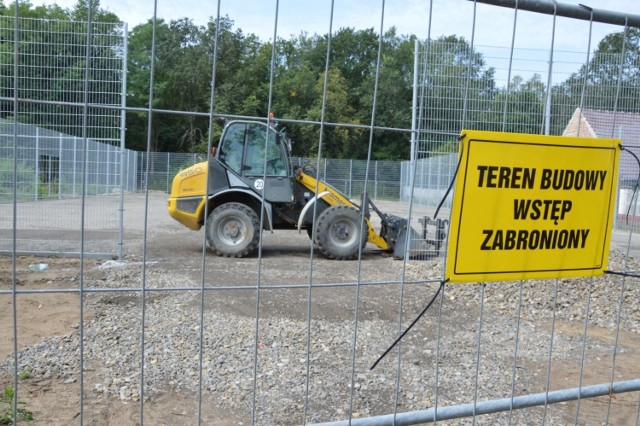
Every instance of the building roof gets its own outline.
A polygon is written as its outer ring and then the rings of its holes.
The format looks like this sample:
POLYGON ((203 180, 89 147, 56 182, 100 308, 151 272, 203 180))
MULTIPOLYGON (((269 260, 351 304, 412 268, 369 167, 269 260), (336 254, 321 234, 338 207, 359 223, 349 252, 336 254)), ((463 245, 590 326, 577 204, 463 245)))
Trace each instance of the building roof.
MULTIPOLYGON (((620 138, 624 148, 632 152, 640 159, 640 113, 635 113, 585 109, 581 112, 577 107, 562 136, 596 137, 605 138, 620 138)), ((635 182, 639 178, 640 168, 635 158, 630 154, 623 151, 620 157, 619 178, 622 182, 631 180, 635 182)))

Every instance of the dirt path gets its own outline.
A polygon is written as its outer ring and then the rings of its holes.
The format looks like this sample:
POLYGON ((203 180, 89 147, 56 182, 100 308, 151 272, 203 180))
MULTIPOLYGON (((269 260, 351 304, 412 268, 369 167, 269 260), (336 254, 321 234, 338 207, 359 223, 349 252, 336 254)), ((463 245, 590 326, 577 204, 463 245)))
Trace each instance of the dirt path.
MULTIPOLYGON (((128 195, 125 214, 125 261, 134 263, 146 258, 145 278, 147 287, 161 287, 167 285, 166 277, 181 276, 186 286, 249 287, 247 291, 211 292, 205 300, 205 310, 251 318, 255 313, 255 291, 250 288, 259 278, 264 286, 301 283, 328 284, 333 286, 313 291, 313 319, 352 320, 356 289, 341 285, 355 282, 392 284, 387 286, 367 285, 361 287, 359 305, 361 320, 380 320, 392 325, 398 322, 399 283, 403 277, 402 263, 368 245, 359 268, 358 262, 335 262, 317 255, 309 261, 310 248, 308 236, 290 231, 265 232, 261 259, 221 259, 209 253, 202 257, 202 232, 192 232, 171 220, 164 211, 165 195, 150 194, 146 251, 144 227, 144 195, 128 195)), ((55 336, 65 337, 78 333, 80 309, 79 289, 113 278, 103 260, 84 259, 82 267, 78 258, 48 258, 19 256, 15 265, 17 289, 32 292, 16 295, 18 350, 55 336), (46 262, 47 270, 31 271, 28 266, 46 262)), ((91 386, 93 371, 85 371, 84 404, 80 413, 80 384, 62 376, 39 381, 31 377, 20 381, 19 396, 37 420, 35 424, 59 425, 78 424, 82 415, 85 425, 138 424, 141 416, 141 403, 134 401, 125 402, 98 394, 91 386)), ((198 408, 196 396, 168 389, 150 396, 144 405, 144 422, 155 425, 193 424, 197 418, 198 408)), ((612 330, 590 326, 586 363, 583 370, 583 384, 606 383, 610 378, 612 330)), ((262 292, 261 318, 285 318, 304 321, 307 315, 308 288, 262 292)), ((616 360, 616 380, 640 377, 640 339, 637 334, 622 330, 619 345, 622 350, 616 360)), ((442 324, 448 333, 474 329, 478 311, 477 303, 469 301, 464 309, 457 308, 454 293, 450 293, 446 307, 451 314, 442 324)), ((0 341, 0 360, 13 355, 13 294, 0 295, 0 341)), ((248 423, 248 414, 224 409, 205 392, 201 406, 206 424, 218 425, 248 423)), ((563 359, 552 363, 552 389, 578 386, 580 352, 568 359, 563 359)), ((638 393, 617 396, 613 399, 610 423, 615 424, 633 424, 638 406, 638 393)), ((580 401, 580 424, 599 424, 604 420, 609 398, 580 401)), ((584 321, 571 322, 558 320, 555 332, 564 338, 579 341, 584 333, 584 321)), ((428 297, 422 289, 409 287, 407 291, 407 318, 417 314, 428 297)), ((14 267, 11 257, 0 257, 0 290, 12 289, 14 267)), ((133 274, 122 275, 121 287, 136 287, 144 270, 140 264, 133 274)), ((538 373, 537 385, 528 392, 544 391, 547 365, 527 365, 538 373)), ((568 422, 573 422, 577 407, 575 401, 557 407, 568 422)), ((383 202, 378 206, 385 211, 403 215, 406 206, 383 202)), ((13 371, 0 372, 0 387, 11 386, 13 371)), ((435 267, 431 262, 413 267, 411 277, 435 267)), ((433 338, 433 331, 416 331, 414 342, 433 338)), ((94 312, 84 303, 84 322, 92 321, 94 312)), ((190 309, 200 309, 196 299, 190 309)), ((623 244, 626 240, 621 236, 615 244, 623 244)), ((549 328, 548 322, 540 326, 549 328)))

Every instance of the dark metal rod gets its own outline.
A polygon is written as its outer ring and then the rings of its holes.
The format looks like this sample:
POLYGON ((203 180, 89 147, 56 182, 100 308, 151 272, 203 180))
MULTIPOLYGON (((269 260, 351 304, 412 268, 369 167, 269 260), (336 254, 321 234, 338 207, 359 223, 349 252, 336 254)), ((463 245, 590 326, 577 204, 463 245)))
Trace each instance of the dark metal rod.
POLYGON ((550 15, 554 15, 554 11, 559 16, 583 20, 590 22, 593 11, 593 22, 597 22, 624 26, 626 24, 631 27, 640 28, 640 15, 626 14, 622 12, 618 12, 601 9, 592 8, 587 5, 577 5, 555 2, 552 0, 474 0, 480 3, 515 9, 517 4, 517 9, 550 15))
MULTIPOLYGON (((437 420, 448 420, 471 416, 474 411, 476 415, 495 413, 503 411, 509 411, 510 408, 519 409, 574 400, 578 398, 589 398, 636 391, 640 390, 640 380, 628 380, 611 384, 607 383, 583 387, 559 390, 519 396, 512 399, 507 398, 446 407, 438 407, 437 418, 434 408, 418 411, 399 413, 395 416, 391 415, 384 415, 375 417, 352 419, 350 425, 355 426, 412 425, 433 422, 437 420)), ((344 421, 331 422, 315 424, 314 426, 347 426, 350 422, 344 421)))

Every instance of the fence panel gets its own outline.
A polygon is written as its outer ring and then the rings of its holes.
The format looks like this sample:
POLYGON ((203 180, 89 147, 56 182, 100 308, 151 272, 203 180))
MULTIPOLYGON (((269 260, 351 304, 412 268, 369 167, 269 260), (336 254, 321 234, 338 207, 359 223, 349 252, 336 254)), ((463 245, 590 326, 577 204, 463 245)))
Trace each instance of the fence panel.
POLYGON ((116 245, 119 226, 119 195, 124 185, 120 168, 123 138, 120 109, 124 92, 123 75, 126 53, 123 48, 126 31, 122 24, 51 19, 34 19, 4 14, 0 18, 0 31, 4 45, 0 61, 0 90, 6 97, 1 100, 3 120, 0 124, 2 184, 1 206, 3 217, 1 228, 0 251, 11 251, 13 219, 10 213, 13 196, 13 162, 17 167, 17 190, 15 201, 21 203, 17 206, 18 250, 26 252, 78 253, 81 249, 107 256, 117 254, 116 245), (49 206, 57 203, 65 205, 63 214, 51 215, 49 206), (93 207, 85 209, 84 197, 94 197, 93 207), (82 232, 81 223, 85 229, 95 231, 91 236, 82 232), (91 38, 86 37, 91 27, 91 38), (96 200, 104 200, 100 206, 96 200))
MULTIPOLYGON (((400 15, 361 1, 357 16, 376 16, 381 26, 361 33, 351 54, 341 32, 333 32, 333 19, 347 14, 327 8, 327 37, 303 43, 275 38, 275 46, 247 36, 260 63, 244 63, 238 68, 226 68, 217 62, 240 51, 234 43, 218 45, 235 33, 227 26, 206 37, 181 37, 193 27, 187 20, 169 24, 153 19, 137 39, 144 47, 135 59, 149 81, 148 106, 114 108, 123 112, 150 114, 146 134, 155 135, 154 119, 184 119, 188 130, 194 116, 212 121, 220 115, 265 121, 271 106, 292 98, 296 106, 282 123, 300 126, 300 134, 317 135, 316 148, 340 134, 339 145, 363 154, 374 152, 375 131, 413 135, 412 157, 403 165, 378 161, 334 160, 318 147, 316 174, 355 200, 366 187, 382 212, 410 220, 421 242, 435 246, 415 259, 394 259, 392 253, 367 244, 353 261, 331 261, 305 233, 279 229, 261 234, 255 255, 237 258, 215 256, 207 246, 206 232, 189 230, 166 215, 167 195, 173 174, 199 159, 191 154, 118 152, 90 133, 91 124, 78 119, 68 125, 74 138, 7 130, 0 146, 1 223, 11 256, 0 257, 0 304, 11 308, 0 310, 0 346, 0 384, 14 404, 2 412, 14 418, 29 412, 42 424, 128 423, 145 424, 418 424, 430 422, 496 424, 637 424, 640 411, 640 293, 636 213, 623 215, 629 221, 614 231, 606 276, 455 285, 447 282, 444 258, 448 248, 437 236, 447 230, 448 204, 435 216, 455 171, 460 131, 468 128, 561 134, 575 116, 576 129, 595 129, 593 111, 612 107, 616 124, 620 113, 638 114, 638 98, 630 87, 613 90, 596 71, 622 64, 622 74, 637 75, 638 64, 604 56, 592 67, 589 48, 578 60, 550 49, 518 58, 512 45, 491 58, 473 42, 476 30, 504 27, 504 9, 516 29, 525 18, 522 11, 457 0, 448 2, 403 3, 400 15), (78 259, 21 255, 22 234, 28 228, 33 239, 50 231, 45 222, 32 226, 28 212, 74 224, 63 232, 92 235, 121 211, 125 254, 118 260, 88 261, 90 238, 81 241, 78 259), (211 58, 201 57, 189 79, 212 69, 209 112, 184 110, 186 103, 158 109, 151 88, 163 88, 162 75, 172 69, 152 66, 166 58, 153 50, 169 46, 190 59, 193 46, 204 41, 211 58), (404 99, 399 81, 410 82, 410 60, 385 62, 396 49, 407 51, 401 39, 386 40, 408 17, 407 11, 428 13, 429 38, 416 54, 414 126, 388 116, 389 103, 404 99), (229 88, 221 78, 239 73, 247 83, 254 77, 263 90, 235 104, 216 101, 229 88), (456 27, 471 30, 471 38, 431 37, 431 23, 446 19, 455 5, 456 27), (292 71, 311 72, 293 46, 319 44, 311 57, 319 72, 300 86, 292 71), (118 196, 106 195, 114 183, 135 188, 117 213, 118 196), (371 123, 357 122, 353 110, 338 101, 348 99, 370 114, 371 123), (347 87, 345 70, 365 77, 357 87, 347 87), (83 156, 83 180, 76 181, 77 152, 83 156), (515 78, 522 66, 532 73, 528 80, 515 78), (346 123, 325 122, 325 113, 341 117, 346 123), (347 70, 330 69, 337 62, 356 66, 347 70), (482 21, 474 20, 479 7, 489 12, 482 21), (367 147, 346 144, 368 139, 367 147), (303 109, 297 102, 304 97, 311 99, 303 109), (499 64, 492 72, 483 59, 499 64), (403 128, 390 129, 388 119, 403 128)), ((575 12, 573 19, 534 28, 540 34, 576 19, 624 18, 625 34, 640 27, 640 18, 553 3, 551 13, 575 12)), ((1 98, 5 106, 33 103, 46 109, 48 100, 28 98, 28 91, 1 98)), ((623 136, 623 144, 635 153, 625 127, 611 126, 605 136, 623 136)), ((545 2, 518 0, 512 7, 549 9, 545 2)), ((79 111, 93 106, 91 100, 74 97, 68 106, 79 111)), ((638 186, 630 163, 621 190, 638 186)), ((14 51, 34 53, 14 37, 6 36, 14 51)), ((241 234, 237 219, 225 222, 227 236, 241 234)), ((618 209, 636 205, 632 193, 623 193, 618 209)), ((381 219, 369 211, 374 229, 380 229, 381 219)), ((277 4, 268 6, 269 17, 283 11, 277 4)), ((235 205, 255 224, 252 213, 235 205)))
MULTIPOLYGON (((398 200, 400 184, 400 162, 392 161, 371 161, 367 169, 367 162, 363 160, 341 159, 331 159, 327 158, 320 161, 319 179, 323 180, 352 199, 361 199, 366 181, 367 185, 367 191, 368 197, 374 199, 398 200)), ((299 164, 311 164, 315 168, 318 160, 310 158, 297 158, 299 164)))
POLYGON ((84 207, 83 223, 84 229, 94 231, 95 240, 86 239, 85 251, 115 255, 117 242, 119 198, 121 191, 120 148, 109 144, 88 140, 85 144, 81 138, 30 125, 18 124, 15 129, 13 124, 3 120, 0 124, 0 137, 2 188, 0 207, 2 213, 0 248, 3 252, 11 251, 12 241, 13 215, 9 212, 13 209, 14 193, 13 160, 15 151, 17 213, 16 222, 18 245, 17 249, 22 252, 78 253, 80 249, 80 227, 77 218, 84 207), (93 197, 92 207, 88 207, 84 201, 86 197, 93 197), (51 214, 53 204, 57 214, 51 214))

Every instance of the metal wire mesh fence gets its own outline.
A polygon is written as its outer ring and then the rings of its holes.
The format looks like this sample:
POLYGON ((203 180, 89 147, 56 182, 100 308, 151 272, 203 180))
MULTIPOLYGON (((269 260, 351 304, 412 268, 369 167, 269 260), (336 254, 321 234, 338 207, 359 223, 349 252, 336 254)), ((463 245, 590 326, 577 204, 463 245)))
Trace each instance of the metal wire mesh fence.
MULTIPOLYGON (((601 53, 585 66, 584 55, 560 52, 550 67, 548 59, 537 59, 540 63, 548 66, 548 70, 536 69, 534 60, 527 60, 527 73, 533 73, 527 83, 510 68, 496 68, 497 74, 510 76, 511 80, 497 81, 503 84, 502 89, 492 89, 482 76, 488 70, 481 59, 464 66, 478 80, 466 90, 453 90, 465 87, 466 73, 450 69, 458 65, 442 63, 446 58, 445 51, 472 58, 472 46, 433 41, 419 46, 417 53, 419 66, 416 72, 425 83, 416 87, 418 98, 415 108, 419 109, 417 127, 419 136, 416 142, 416 160, 431 159, 433 170, 430 175, 437 176, 442 172, 445 176, 439 180, 450 180, 455 169, 450 159, 435 159, 454 146, 460 128, 554 135, 573 135, 583 137, 619 137, 633 152, 637 151, 638 130, 634 123, 640 115, 636 86, 632 83, 623 83, 617 76, 632 73, 640 66, 637 56, 624 61, 624 53, 601 53), (604 78, 602 69, 619 65, 604 78), (549 82, 559 81, 554 86, 545 86, 541 74, 549 82), (569 73, 566 69, 580 69, 579 73, 569 73), (492 97, 485 96, 488 90, 495 91, 492 97), (449 164, 446 170, 441 169, 441 162, 449 164), (442 73, 448 79, 438 84, 438 78, 443 79, 442 73)), ((521 57, 532 54, 530 50, 487 48, 480 46, 475 49, 489 49, 496 58, 510 59, 507 64, 516 65, 521 57)), ((634 179, 638 173, 637 163, 631 157, 625 157, 621 166, 621 180, 634 179)), ((429 188, 433 181, 427 180, 423 186, 418 178, 416 188, 429 188)), ((404 186, 410 186, 407 178, 404 186)))
MULTIPOLYGON (((354 261, 339 262, 324 257, 305 233, 278 230, 261 233, 257 253, 254 257, 220 258, 207 249, 206 232, 191 232, 168 217, 166 189, 173 174, 198 158, 164 153, 137 156, 129 163, 137 193, 128 194, 122 206, 124 253, 118 260, 89 261, 84 234, 90 234, 91 212, 117 211, 103 203, 111 181, 109 148, 95 158, 95 188, 86 177, 79 197, 74 198, 74 162, 68 160, 67 146, 75 139, 49 135, 16 135, 17 120, 8 133, 8 165, 2 167, 2 184, 11 183, 2 216, 12 256, 1 258, 0 299, 0 323, 13 325, 0 333, 0 383, 7 391, 0 410, 14 422, 25 410, 46 424, 124 423, 237 424, 412 424, 455 421, 488 424, 637 424, 640 416, 638 270, 634 191, 620 196, 619 208, 629 220, 613 234, 608 275, 582 279, 562 279, 456 285, 446 284, 442 256, 418 262, 397 259, 367 245, 354 261), (74 220, 81 236, 78 259, 20 256, 20 233, 25 219, 41 205, 47 209, 38 214, 74 220), (398 337, 403 340, 380 361, 380 357, 398 337), (25 165, 18 153, 23 145, 31 165, 25 165), (54 174, 68 173, 55 184, 54 174)), ((463 128, 472 128, 561 134, 579 109, 577 128, 592 128, 597 116, 586 111, 611 107, 616 117, 605 122, 620 123, 618 109, 635 115, 638 97, 617 86, 615 93, 591 91, 588 74, 575 69, 577 83, 551 89, 556 77, 514 81, 518 60, 509 56, 500 58, 508 77, 492 87, 490 74, 465 45, 442 40, 427 44, 424 66, 416 71, 415 129, 388 129, 372 114, 370 125, 345 123, 344 129, 370 133, 368 153, 377 130, 414 134, 412 161, 400 168, 396 163, 322 159, 315 173, 354 199, 364 190, 382 200, 380 210, 408 218, 418 227, 434 216, 434 207, 443 198, 455 168, 458 136, 463 128), (405 203, 387 201, 400 196, 405 203)), ((150 70, 148 106, 115 109, 144 115, 147 121, 147 153, 152 151, 155 118, 188 115, 181 104, 170 111, 153 109, 155 31, 149 31, 148 61, 138 61, 150 70)), ((315 119, 306 115, 287 118, 289 123, 318 128, 317 157, 323 158, 324 114, 315 119)), ((209 118, 238 114, 216 104, 216 79, 212 76, 209 112, 193 111, 194 116, 209 118)), ((31 103, 43 108, 51 104, 16 92, 2 98, 9 109, 31 103)), ((89 161, 90 120, 82 120, 77 129, 89 161)), ((376 79, 370 78, 369 108, 379 104, 376 79)), ((70 101, 69 108, 86 111, 93 102, 85 98, 70 101)), ((614 125, 604 135, 625 136, 635 128, 614 125)), ((376 75, 381 72, 381 42, 371 62, 376 75)), ((263 83, 270 91, 281 82, 272 72, 263 83)), ((626 190, 636 185, 632 165, 625 177, 626 190)), ((457 10, 476 9, 476 2, 456 1, 457 10)), ((14 37, 10 44, 13 52, 30 51, 14 37)), ((268 98, 247 100, 244 112, 268 98)), ((323 112, 328 96, 324 90, 317 104, 323 112)), ((215 72, 218 49, 211 49, 211 66, 215 72)), ((378 34, 382 38, 385 10, 382 6, 378 34)), ((333 52, 327 42, 326 64, 329 69, 333 52)), ((467 28, 493 24, 473 21, 467 28)), ((265 121, 264 117, 246 115, 241 118, 265 121)), ((89 76, 81 78, 85 96, 89 76)), ((130 180, 118 175, 120 188, 130 180)), ((627 24, 640 25, 640 19, 627 19, 627 24)), ((537 2, 518 1, 514 7, 537 2)))
POLYGON ((300 165, 310 165, 315 169, 319 164, 319 169, 316 171, 318 178, 330 184, 351 199, 358 199, 362 197, 366 182, 368 196, 374 199, 393 200, 398 200, 400 188, 400 176, 401 162, 393 161, 371 161, 368 169, 366 160, 336 159, 323 159, 319 160, 311 158, 298 158, 293 161, 300 165))
MULTIPOLYGON (((463 39, 452 41, 443 38, 416 44, 415 124, 417 136, 414 140, 413 163, 403 163, 402 200, 433 207, 438 206, 456 172, 457 156, 446 153, 455 149, 460 129, 468 129, 586 137, 620 137, 628 152, 622 157, 620 167, 616 226, 626 229, 630 214, 638 210, 637 201, 632 201, 639 169, 633 154, 638 154, 639 128, 634 124, 640 117, 637 82, 631 77, 640 66, 639 58, 632 53, 623 51, 616 53, 604 51, 581 53, 550 50, 521 49, 514 46, 517 22, 513 26, 513 38, 511 47, 476 46, 463 39), (450 58, 466 58, 457 61, 450 58)), ((443 202, 446 207, 451 206, 451 196, 443 202)))
POLYGON ((60 253, 81 251, 81 231, 77 218, 83 209, 83 197, 100 195, 105 204, 85 211, 82 228, 98 232, 95 239, 87 238, 84 250, 98 253, 117 253, 120 203, 108 199, 129 189, 132 180, 124 176, 125 166, 134 160, 124 156, 123 146, 122 112, 126 55, 124 45, 126 28, 121 24, 23 18, 18 16, 0 16, 0 36, 3 42, 0 48, 0 91, 4 97, 1 102, 0 143, 1 202, 2 216, 0 250, 11 250, 11 230, 15 220, 19 250, 60 253), (65 205, 64 214, 50 215, 49 205, 54 202, 65 205), (11 201, 20 202, 20 206, 12 213, 11 201), (13 174, 14 164, 16 168, 15 181, 13 174))
POLYGON ((122 152, 120 148, 106 143, 83 139, 31 125, 16 124, 1 119, 0 126, 0 208, 2 218, 0 222, 0 250, 10 253, 12 245, 11 231, 14 226, 12 210, 13 200, 16 204, 18 248, 21 252, 54 252, 60 254, 79 251, 79 231, 75 217, 80 213, 83 197, 93 197, 103 200, 104 204, 85 211, 84 229, 101 232, 84 248, 88 252, 117 254, 119 222, 118 218, 119 194, 135 189, 135 176, 133 172, 136 158, 134 152, 122 152), (64 207, 64 212, 50 214, 52 203, 64 207), (14 180, 14 164, 16 169, 14 180), (121 168, 123 160, 125 167, 121 168))
POLYGON ((67 134, 112 144, 118 146, 121 140, 121 109, 124 86, 123 79, 126 59, 124 45, 126 30, 122 24, 35 19, 6 16, 0 16, 0 33, 3 41, 0 86, 5 98, 2 102, 2 117, 12 116, 21 123, 37 125, 67 134), (21 102, 11 102, 12 95, 19 98, 21 102))
POLYGON ((121 147, 90 140, 85 144, 81 138, 53 131, 32 125, 18 124, 16 135, 13 123, 1 119, 0 124, 0 146, 3 162, 0 200, 4 203, 12 201, 13 197, 12 160, 15 143, 16 161, 18 165, 18 201, 32 201, 52 199, 77 198, 84 192, 86 196, 108 195, 121 190, 136 191, 135 168, 135 152, 126 149, 124 156, 124 175, 121 168, 121 147))
MULTIPOLYGON (((0 204, 4 213, 0 228, 4 231, 0 240, 0 250, 10 252, 12 223, 9 211, 14 198, 13 157, 15 151, 17 168, 16 199, 20 208, 20 234, 19 251, 24 252, 76 252, 78 241, 73 239, 61 245, 60 235, 76 228, 76 222, 68 218, 79 212, 81 197, 93 197, 92 209, 85 212, 85 229, 105 231, 104 238, 86 245, 85 250, 96 254, 115 255, 122 242, 119 237, 123 218, 118 215, 120 195, 148 190, 169 193, 174 175, 190 166, 206 160, 206 155, 194 153, 182 153, 138 152, 95 140, 86 140, 33 125, 19 124, 0 119, 0 158, 6 159, 0 163, 0 204), (53 200, 65 202, 66 214, 47 215, 53 200), (36 230, 47 229, 50 234, 44 235, 36 230), (29 214, 22 213, 22 209, 28 210, 29 214), (105 204, 100 207, 100 199, 105 204)), ((321 159, 319 177, 351 198, 360 198, 363 193, 367 161, 359 160, 321 159)), ((400 185, 399 176, 400 163, 392 161, 375 161, 369 171, 368 190, 373 198, 397 200, 400 185)), ((297 163, 317 165, 317 160, 298 158, 297 163)))
MULTIPOLYGON (((368 172, 368 178, 365 180, 367 162, 363 160, 337 159, 318 159, 298 157, 291 160, 294 164, 312 167, 318 178, 328 183, 350 198, 359 199, 364 191, 364 185, 367 181, 368 192, 373 199, 398 200, 400 187, 400 174, 401 162, 395 161, 373 161, 368 172)), ((138 151, 137 175, 138 175, 136 190, 145 190, 147 159, 149 157, 149 190, 159 190, 169 193, 171 189, 172 180, 177 173, 192 165, 206 160, 206 155, 194 153, 174 153, 154 152, 147 154, 138 151)))

